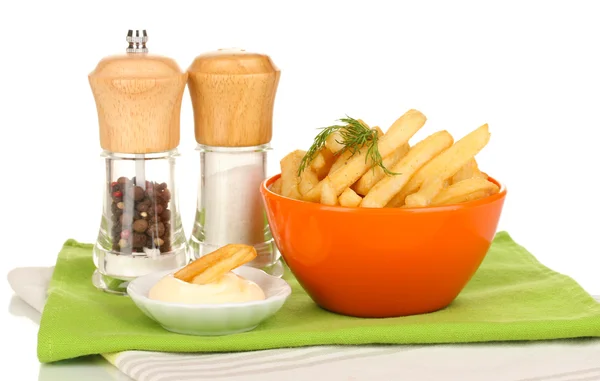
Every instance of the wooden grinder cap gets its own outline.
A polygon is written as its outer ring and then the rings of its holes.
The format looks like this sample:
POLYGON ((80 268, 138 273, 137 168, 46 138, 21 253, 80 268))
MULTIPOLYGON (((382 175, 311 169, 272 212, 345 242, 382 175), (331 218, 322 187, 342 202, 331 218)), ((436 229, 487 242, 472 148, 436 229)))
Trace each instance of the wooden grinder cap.
POLYGON ((130 31, 127 40, 130 44, 126 55, 113 56, 102 59, 88 78, 96 103, 100 132, 100 144, 103 149, 113 152, 137 154, 163 152, 177 148, 180 141, 180 116, 181 104, 187 76, 171 58, 148 55, 146 46, 147 36, 143 31, 144 41, 140 36, 138 40, 130 38, 133 31, 130 31))
POLYGON ((280 72, 268 56, 244 51, 229 49, 202 54, 195 59, 188 70, 188 86, 193 107, 195 127, 195 137, 198 144, 223 147, 243 147, 263 145, 271 142, 274 101, 280 76, 280 72))

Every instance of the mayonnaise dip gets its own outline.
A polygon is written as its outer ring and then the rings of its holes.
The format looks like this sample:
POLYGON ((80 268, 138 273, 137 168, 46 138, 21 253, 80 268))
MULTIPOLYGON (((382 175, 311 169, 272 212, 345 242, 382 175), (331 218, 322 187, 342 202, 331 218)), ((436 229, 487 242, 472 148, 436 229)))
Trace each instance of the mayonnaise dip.
POLYGON ((155 300, 173 303, 196 304, 212 304, 235 303, 264 300, 266 297, 262 289, 256 284, 237 275, 232 272, 227 273, 217 281, 209 284, 199 284, 194 281, 190 282, 186 282, 176 278, 172 274, 164 277, 152 287, 149 293, 149 298, 155 300))

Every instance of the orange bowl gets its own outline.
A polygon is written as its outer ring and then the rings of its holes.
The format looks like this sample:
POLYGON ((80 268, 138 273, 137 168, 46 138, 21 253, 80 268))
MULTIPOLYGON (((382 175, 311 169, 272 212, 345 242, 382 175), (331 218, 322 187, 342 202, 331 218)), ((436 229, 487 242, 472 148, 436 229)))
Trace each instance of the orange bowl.
POLYGON ((349 316, 374 318, 404 316, 432 312, 450 305, 472 277, 485 257, 496 231, 506 195, 506 188, 494 179, 489 179, 500 187, 499 193, 482 199, 454 205, 410 209, 406 208, 353 208, 330 206, 287 198, 270 191, 269 186, 281 176, 277 175, 264 181, 260 188, 273 237, 285 261, 300 284, 316 304, 329 311, 349 316))

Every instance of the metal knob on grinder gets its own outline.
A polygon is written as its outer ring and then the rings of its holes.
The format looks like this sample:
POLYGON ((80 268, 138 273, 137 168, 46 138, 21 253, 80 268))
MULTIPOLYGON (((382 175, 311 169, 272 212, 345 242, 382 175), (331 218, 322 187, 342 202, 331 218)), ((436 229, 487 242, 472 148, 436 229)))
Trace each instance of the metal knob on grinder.
POLYGON ((135 30, 135 35, 133 30, 129 30, 127 35, 126 40, 129 44, 128 48, 126 50, 127 53, 148 53, 148 48, 147 50, 146 44, 148 40, 148 36, 146 30, 135 30))
POLYGON ((224 245, 233 243, 254 245, 259 256, 248 265, 276 274, 281 273, 281 263, 264 212, 259 190, 260 185, 266 176, 266 162, 272 136, 273 110, 280 72, 268 56, 241 50, 228 49, 202 54, 195 59, 188 70, 188 85, 194 113, 195 136, 200 154, 200 172, 198 190, 197 210, 190 243, 193 254, 196 258, 209 253, 224 245))

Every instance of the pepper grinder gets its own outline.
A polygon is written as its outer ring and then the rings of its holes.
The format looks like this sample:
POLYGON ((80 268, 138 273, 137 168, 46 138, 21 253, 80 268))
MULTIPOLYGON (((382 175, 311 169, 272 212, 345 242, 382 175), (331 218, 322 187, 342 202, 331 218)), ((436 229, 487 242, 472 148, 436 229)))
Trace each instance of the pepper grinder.
POLYGON ((91 280, 98 289, 124 295, 129 281, 152 272, 179 268, 188 262, 188 246, 182 225, 179 211, 175 178, 175 164, 180 137, 180 109, 187 76, 172 59, 148 54, 147 42, 148 38, 145 30, 129 30, 126 39, 128 44, 125 55, 110 56, 101 60, 88 78, 96 103, 103 160, 105 164, 105 182, 101 223, 97 240, 93 250, 93 258, 96 269, 91 280))
POLYGON ((266 162, 272 134, 273 106, 281 72, 268 56, 235 49, 227 49, 203 54, 195 58, 188 70, 188 86, 193 108, 196 141, 200 157, 200 169, 195 220, 190 241, 191 254, 195 259, 228 244, 246 244, 255 246, 258 254, 257 258, 246 265, 262 269, 271 274, 281 276, 283 272, 283 267, 266 218, 259 191, 260 184, 266 177, 266 162))

